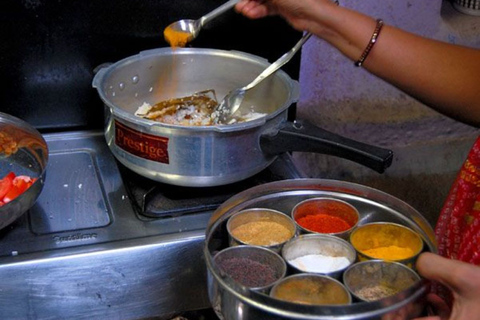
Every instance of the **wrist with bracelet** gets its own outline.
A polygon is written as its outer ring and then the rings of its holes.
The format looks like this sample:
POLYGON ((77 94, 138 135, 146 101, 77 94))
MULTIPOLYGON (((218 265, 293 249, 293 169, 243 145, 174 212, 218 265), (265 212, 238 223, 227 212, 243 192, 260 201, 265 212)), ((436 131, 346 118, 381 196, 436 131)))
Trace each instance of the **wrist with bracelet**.
POLYGON ((377 19, 376 22, 376 26, 373 33, 367 46, 360 57, 354 64, 357 67, 361 67, 367 58, 375 44, 376 44, 378 37, 381 31, 384 24, 382 19, 377 19))

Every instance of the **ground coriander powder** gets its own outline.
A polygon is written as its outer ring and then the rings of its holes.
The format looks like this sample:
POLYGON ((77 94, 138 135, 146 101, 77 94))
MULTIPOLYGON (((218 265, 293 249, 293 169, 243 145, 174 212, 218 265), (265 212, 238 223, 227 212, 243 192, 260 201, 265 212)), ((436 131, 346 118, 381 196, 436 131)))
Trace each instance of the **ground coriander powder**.
POLYGON ((240 241, 244 243, 252 245, 269 246, 285 242, 293 236, 293 232, 285 226, 277 222, 276 221, 265 221, 254 221, 243 224, 231 230, 231 235, 240 241))

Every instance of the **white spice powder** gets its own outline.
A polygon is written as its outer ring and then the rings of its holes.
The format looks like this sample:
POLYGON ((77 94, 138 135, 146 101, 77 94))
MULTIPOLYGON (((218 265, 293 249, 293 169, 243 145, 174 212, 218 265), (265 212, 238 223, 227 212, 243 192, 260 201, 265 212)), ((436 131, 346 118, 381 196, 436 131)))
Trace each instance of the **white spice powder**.
POLYGON ((305 272, 311 272, 326 273, 336 271, 344 268, 348 266, 350 262, 347 258, 342 256, 336 257, 319 254, 310 254, 312 255, 307 255, 296 258, 289 261, 292 265, 301 270, 305 272))

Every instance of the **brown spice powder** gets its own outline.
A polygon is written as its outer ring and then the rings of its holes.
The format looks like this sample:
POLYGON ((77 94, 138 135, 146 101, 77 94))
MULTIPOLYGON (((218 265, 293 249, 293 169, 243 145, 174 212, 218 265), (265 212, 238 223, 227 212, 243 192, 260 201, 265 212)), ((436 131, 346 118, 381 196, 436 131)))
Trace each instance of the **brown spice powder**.
POLYGON ((239 226, 231 230, 231 235, 242 242, 251 245, 269 246, 285 242, 293 236, 293 232, 283 225, 279 223, 271 221, 256 221, 252 222, 249 222, 239 226))
POLYGON ((366 287, 359 289, 356 293, 356 295, 367 301, 373 301, 381 299, 395 294, 400 291, 383 285, 374 285, 372 286, 366 287))

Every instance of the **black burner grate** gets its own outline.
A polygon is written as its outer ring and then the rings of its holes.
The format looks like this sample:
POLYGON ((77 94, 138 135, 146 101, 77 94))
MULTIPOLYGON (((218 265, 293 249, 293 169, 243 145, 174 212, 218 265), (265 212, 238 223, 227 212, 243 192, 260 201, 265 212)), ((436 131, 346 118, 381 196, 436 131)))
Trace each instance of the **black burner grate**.
MULTIPOLYGON (((221 204, 234 195, 242 191, 260 184, 286 179, 295 178, 299 176, 297 172, 291 171, 295 168, 280 168, 276 161, 275 163, 254 176, 239 182, 227 185, 214 187, 184 187, 165 184, 148 179, 137 174, 120 164, 119 165, 125 185, 137 213, 143 216, 151 218, 172 217, 214 210, 221 204)), ((282 165, 286 162, 282 160, 282 165)))

